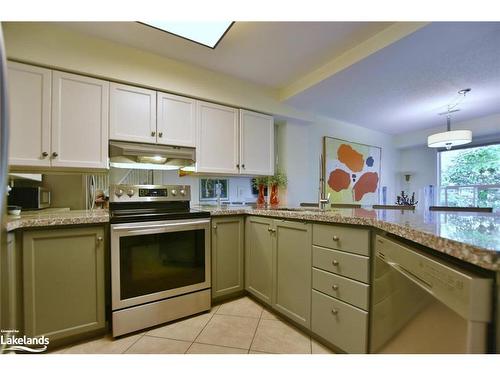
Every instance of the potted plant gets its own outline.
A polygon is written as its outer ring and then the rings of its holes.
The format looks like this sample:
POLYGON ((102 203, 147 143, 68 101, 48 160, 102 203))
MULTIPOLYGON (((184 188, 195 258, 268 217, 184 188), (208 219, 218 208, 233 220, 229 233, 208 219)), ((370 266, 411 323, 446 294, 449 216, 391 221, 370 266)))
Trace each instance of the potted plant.
POLYGON ((258 195, 257 202, 256 202, 258 206, 262 206, 265 205, 264 189, 268 184, 269 177, 267 176, 260 176, 262 177, 257 177, 253 179, 253 183, 254 187, 258 189, 258 195))
POLYGON ((278 188, 281 187, 286 187, 287 185, 287 179, 286 174, 280 171, 277 171, 274 176, 269 177, 269 182, 268 182, 271 186, 270 202, 271 206, 274 206, 279 205, 279 195, 278 188))

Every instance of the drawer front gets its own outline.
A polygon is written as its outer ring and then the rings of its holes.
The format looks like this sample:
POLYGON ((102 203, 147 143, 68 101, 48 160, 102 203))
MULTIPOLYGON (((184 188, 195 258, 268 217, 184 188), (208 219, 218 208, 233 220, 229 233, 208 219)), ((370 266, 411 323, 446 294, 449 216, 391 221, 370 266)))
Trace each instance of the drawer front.
POLYGON ((368 310, 369 302, 369 285, 356 281, 334 274, 321 270, 313 268, 313 288, 319 291, 341 300, 348 303, 365 310, 368 310))
POLYGON ((370 244, 370 230, 364 229, 352 228, 334 225, 313 224, 313 244, 321 246, 353 253, 362 255, 369 256, 370 244))
POLYGON ((337 347, 348 353, 366 353, 367 349, 367 341, 368 313, 338 300, 313 290, 312 293, 312 331, 330 342, 337 347))
POLYGON ((313 246, 313 266, 317 268, 331 272, 366 283, 369 283, 369 258, 367 257, 348 253, 336 250, 327 249, 322 247, 313 246))

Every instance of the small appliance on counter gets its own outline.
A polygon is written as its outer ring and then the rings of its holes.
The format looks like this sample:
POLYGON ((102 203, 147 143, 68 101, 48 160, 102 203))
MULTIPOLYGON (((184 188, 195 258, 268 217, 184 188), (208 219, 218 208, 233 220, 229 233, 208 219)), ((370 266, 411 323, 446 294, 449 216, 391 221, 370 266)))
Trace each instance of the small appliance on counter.
POLYGON ((41 209, 50 207, 51 199, 51 194, 49 190, 45 188, 41 187, 18 187, 14 186, 11 190, 8 197, 8 205, 19 206, 24 210, 28 210, 41 209))

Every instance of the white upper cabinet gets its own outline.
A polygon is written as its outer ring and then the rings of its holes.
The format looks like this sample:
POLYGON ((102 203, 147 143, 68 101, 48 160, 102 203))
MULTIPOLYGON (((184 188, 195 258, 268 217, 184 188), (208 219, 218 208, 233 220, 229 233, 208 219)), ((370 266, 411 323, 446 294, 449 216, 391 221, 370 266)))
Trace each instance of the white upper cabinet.
POLYGON ((8 62, 8 90, 10 106, 10 121, 9 164, 16 166, 35 166, 39 167, 50 166, 50 137, 51 127, 50 123, 51 89, 51 70, 24 64, 8 62))
POLYGON ((169 145, 195 147, 196 145, 196 101, 192 99, 184 97, 158 92, 157 95, 157 143, 169 145))
POLYGON ((109 138, 113 140, 119 140, 137 142, 156 143, 157 139, 156 126, 156 91, 141 88, 122 84, 110 83, 110 121, 109 138))
POLYGON ((198 101, 197 104, 197 142, 196 146, 197 164, 197 172, 227 174, 239 174, 239 146, 238 123, 238 110, 234 108, 224 106, 211 103, 198 101))
POLYGON ((90 168, 106 168, 108 155, 108 130, 109 82, 83 76, 56 71, 53 71, 52 97, 52 130, 51 165, 55 167, 90 168))
POLYGON ((245 110, 240 110, 240 173, 251 175, 274 175, 274 121, 272 116, 262 114, 245 110))

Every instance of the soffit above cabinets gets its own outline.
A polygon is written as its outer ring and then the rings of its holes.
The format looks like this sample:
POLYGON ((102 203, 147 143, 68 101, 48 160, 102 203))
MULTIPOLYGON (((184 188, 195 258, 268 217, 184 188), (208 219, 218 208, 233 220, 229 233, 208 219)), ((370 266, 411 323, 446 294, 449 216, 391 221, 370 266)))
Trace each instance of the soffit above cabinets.
POLYGON ((346 51, 363 42, 392 24, 388 22, 244 22, 236 21, 214 50, 135 22, 62 22, 56 24, 90 35, 110 40, 216 71, 264 86, 275 88, 281 88, 294 81, 301 76, 321 66, 330 60, 341 55, 346 51))

